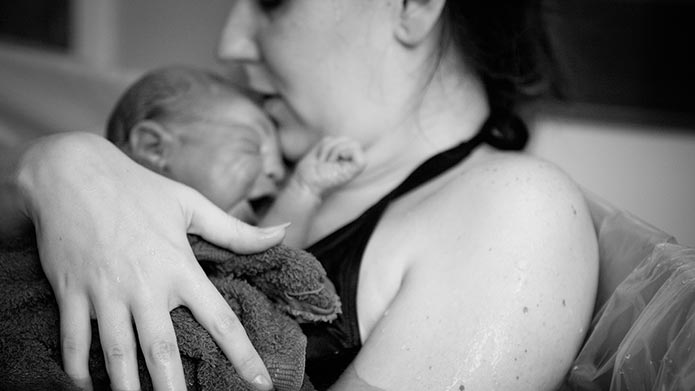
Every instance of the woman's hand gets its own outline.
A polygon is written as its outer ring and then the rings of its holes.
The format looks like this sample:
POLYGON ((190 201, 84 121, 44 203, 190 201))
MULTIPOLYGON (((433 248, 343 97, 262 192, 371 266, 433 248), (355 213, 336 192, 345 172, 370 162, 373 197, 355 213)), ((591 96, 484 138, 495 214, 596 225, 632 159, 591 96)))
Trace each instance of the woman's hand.
POLYGON ((136 164, 100 136, 81 133, 57 135, 36 143, 26 151, 19 165, 18 182, 25 213, 34 221, 42 265, 55 293, 60 308, 62 352, 65 372, 79 385, 91 389, 88 359, 91 336, 90 318, 97 319, 108 372, 114 390, 139 390, 136 350, 137 342, 141 345, 155 390, 186 389, 178 347, 169 312, 177 306, 185 305, 210 333, 242 377, 260 389, 272 389, 268 373, 233 312, 205 275, 195 259, 186 237, 187 232, 197 234, 214 243, 241 253, 261 251, 280 242, 286 233, 284 227, 256 229, 228 216, 194 190, 158 175, 136 164))

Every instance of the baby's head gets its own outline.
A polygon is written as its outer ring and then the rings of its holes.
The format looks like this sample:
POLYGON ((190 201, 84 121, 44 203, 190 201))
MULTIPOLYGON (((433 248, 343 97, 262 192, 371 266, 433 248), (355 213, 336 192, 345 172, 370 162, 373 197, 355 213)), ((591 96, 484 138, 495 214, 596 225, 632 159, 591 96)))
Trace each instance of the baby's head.
POLYGON ((107 125, 107 138, 139 163, 165 176, 195 188, 221 208, 228 211, 234 209, 237 216, 242 217, 250 210, 247 200, 274 196, 285 173, 274 126, 257 105, 229 80, 204 70, 186 67, 167 67, 148 72, 125 91, 112 112, 107 125))

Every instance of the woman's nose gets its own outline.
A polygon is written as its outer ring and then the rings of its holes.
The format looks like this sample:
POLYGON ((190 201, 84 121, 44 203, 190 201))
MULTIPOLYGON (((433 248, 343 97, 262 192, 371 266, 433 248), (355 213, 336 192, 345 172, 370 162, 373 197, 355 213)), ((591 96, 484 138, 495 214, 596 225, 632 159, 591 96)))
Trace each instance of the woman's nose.
POLYGON ((225 25, 222 31, 218 47, 218 57, 223 60, 244 61, 250 61, 257 60, 259 56, 258 47, 255 40, 257 21, 256 11, 252 1, 246 0, 234 0, 225 25))

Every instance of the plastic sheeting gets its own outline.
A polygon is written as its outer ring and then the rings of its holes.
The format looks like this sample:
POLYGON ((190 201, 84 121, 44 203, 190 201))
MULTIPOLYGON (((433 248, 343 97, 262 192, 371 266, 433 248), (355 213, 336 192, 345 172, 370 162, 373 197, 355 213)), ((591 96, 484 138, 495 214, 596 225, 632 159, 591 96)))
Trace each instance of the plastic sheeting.
MULTIPOLYGON (((597 223, 602 273, 612 273, 601 277, 599 291, 612 292, 594 317, 589 334, 573 365, 563 390, 695 390, 695 280, 695 249, 676 244, 672 237, 623 212, 604 214, 597 223)), ((599 294, 597 304, 603 304, 599 294)))

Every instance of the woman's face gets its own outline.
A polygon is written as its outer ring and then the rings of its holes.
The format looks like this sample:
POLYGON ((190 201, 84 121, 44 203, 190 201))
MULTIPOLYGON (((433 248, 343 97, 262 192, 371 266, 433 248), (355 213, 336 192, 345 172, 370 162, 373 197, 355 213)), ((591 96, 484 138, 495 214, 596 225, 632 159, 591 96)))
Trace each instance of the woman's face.
POLYGON ((281 146, 287 158, 295 160, 302 155, 324 134, 349 136, 368 144, 372 136, 386 125, 387 111, 390 94, 388 81, 390 76, 387 58, 391 49, 393 9, 391 0, 234 0, 228 20, 220 40, 219 55, 222 59, 241 63, 245 71, 250 87, 266 97, 264 108, 278 125, 281 146))
POLYGON ((169 157, 169 175, 174 179, 195 188, 222 209, 229 211, 233 208, 241 213, 238 217, 252 221, 251 210, 247 200, 275 195, 280 181, 284 178, 285 173, 275 132, 269 120, 257 106, 247 99, 231 95, 223 95, 210 100, 201 111, 201 116, 185 124, 172 124, 167 126, 174 131, 178 140, 176 149, 172 151, 169 157))

